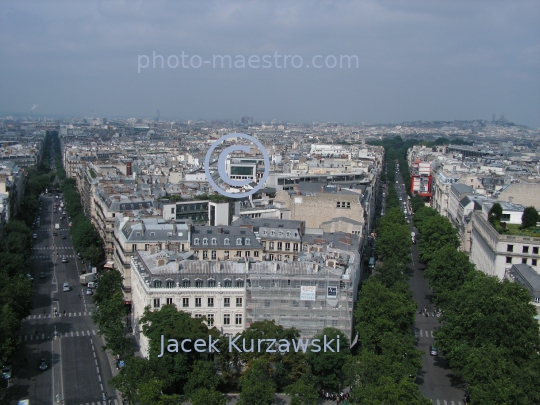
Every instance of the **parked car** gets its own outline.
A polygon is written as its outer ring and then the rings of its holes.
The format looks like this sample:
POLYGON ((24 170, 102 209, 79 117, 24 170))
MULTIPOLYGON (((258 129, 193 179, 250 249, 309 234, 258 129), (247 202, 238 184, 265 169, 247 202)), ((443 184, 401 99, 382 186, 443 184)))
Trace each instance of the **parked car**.
POLYGON ((63 292, 66 292, 70 291, 70 287, 68 283, 63 283, 63 288, 62 286, 63 292))
POLYGON ((33 278, 28 272, 26 275, 26 278, 30 280, 32 282, 33 282, 33 278))
POLYGON ((32 236, 33 239, 37 239, 37 234, 34 233, 32 236))
POLYGON ((62 257, 61 261, 63 262, 61 263, 67 263, 68 261, 66 257, 64 257, 66 256, 62 257))
POLYGON ((91 295, 93 294, 93 290, 91 288, 87 288, 86 293, 86 295, 91 295))
POLYGON ((438 356, 439 353, 438 348, 437 348, 434 346, 430 346, 430 355, 433 356, 438 356))
POLYGON ((10 379, 12 376, 12 370, 11 365, 6 365, 2 367, 2 377, 5 379, 10 379))
POLYGON ((48 365, 45 358, 41 358, 39 366, 39 370, 43 371, 48 369, 48 365))
POLYGON ((47 276, 45 276, 45 272, 40 272, 39 278, 42 279, 43 279, 47 276))

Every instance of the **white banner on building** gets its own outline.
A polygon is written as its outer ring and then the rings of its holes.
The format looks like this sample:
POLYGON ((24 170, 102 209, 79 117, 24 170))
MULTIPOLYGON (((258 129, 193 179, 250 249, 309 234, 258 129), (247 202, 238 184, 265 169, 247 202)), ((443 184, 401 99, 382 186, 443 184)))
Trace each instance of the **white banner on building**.
POLYGON ((316 286, 301 286, 301 291, 300 300, 303 301, 315 301, 316 299, 316 286))

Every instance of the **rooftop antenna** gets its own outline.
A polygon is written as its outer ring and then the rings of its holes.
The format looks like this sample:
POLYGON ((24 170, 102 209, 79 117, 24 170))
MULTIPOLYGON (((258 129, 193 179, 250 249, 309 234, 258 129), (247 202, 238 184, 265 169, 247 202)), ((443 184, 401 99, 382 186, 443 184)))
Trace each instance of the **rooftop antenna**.
POLYGON ((30 113, 31 111, 31 120, 33 123, 33 110, 37 108, 39 106, 36 104, 34 104, 33 107, 32 106, 30 113))

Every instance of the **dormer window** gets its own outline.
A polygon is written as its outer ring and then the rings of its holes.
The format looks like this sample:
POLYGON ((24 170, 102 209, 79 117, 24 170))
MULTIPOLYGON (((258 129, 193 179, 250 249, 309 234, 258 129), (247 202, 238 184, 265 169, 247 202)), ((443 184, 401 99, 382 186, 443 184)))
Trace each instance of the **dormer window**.
POLYGON ((212 238, 211 243, 213 245, 217 245, 217 239, 216 238, 212 238))
POLYGON ((166 287, 169 288, 174 288, 174 281, 170 279, 169 279, 167 280, 166 281, 166 287))
POLYGON ((203 245, 208 245, 208 239, 207 238, 203 238, 203 245))
POLYGON ((224 240, 224 244, 227 245, 229 245, 230 241, 229 238, 225 238, 224 240))
POLYGON ((215 287, 216 285, 215 279, 210 278, 210 279, 207 280, 207 283, 208 287, 215 287))
POLYGON ((283 236, 283 231, 279 231, 278 236, 281 236, 279 237, 283 236))
POLYGON ((244 285, 244 280, 242 279, 236 279, 236 287, 243 287, 244 285))
POLYGON ((194 245, 199 245, 199 238, 195 238, 194 241, 194 245))
POLYGON ((224 287, 232 287, 232 280, 230 279, 224 279, 224 283, 223 281, 224 287))
POLYGON ((267 236, 267 230, 263 230, 262 234, 263 236, 267 236))
POLYGON ((289 231, 287 231, 286 235, 287 237, 291 237, 291 232, 289 231))
POLYGON ((137 231, 136 236, 140 237, 142 235, 140 234, 142 233, 138 232, 137 231))
POLYGON ((242 240, 241 238, 237 238, 236 241, 236 245, 242 245, 242 240))
POLYGON ((161 280, 154 280, 153 284, 154 288, 161 288, 162 283, 161 280))
POLYGON ((155 237, 155 232, 151 232, 150 235, 151 237, 155 237))
POLYGON ((196 279, 195 282, 195 286, 198 287, 203 287, 203 280, 201 279, 196 279))
POLYGON ((182 282, 182 286, 185 287, 190 287, 190 280, 188 279, 183 279, 182 282))
POLYGON ((270 236, 275 236, 275 232, 273 229, 270 233, 270 236))
POLYGON ((250 245, 250 240, 251 239, 247 238, 245 240, 245 245, 250 245))

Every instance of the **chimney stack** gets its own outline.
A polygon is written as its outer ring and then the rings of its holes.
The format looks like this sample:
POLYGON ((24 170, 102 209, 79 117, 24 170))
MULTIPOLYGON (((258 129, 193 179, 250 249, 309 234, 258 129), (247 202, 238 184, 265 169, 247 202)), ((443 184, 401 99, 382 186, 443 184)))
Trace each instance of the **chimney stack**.
POLYGON ((325 185, 321 186, 320 193, 324 193, 324 186, 325 185))
POLYGON ((341 190, 341 185, 338 185, 337 190, 339 193, 341 190))
POLYGON ((218 227, 217 229, 217 233, 220 234, 222 234, 223 228, 222 227, 218 227))

